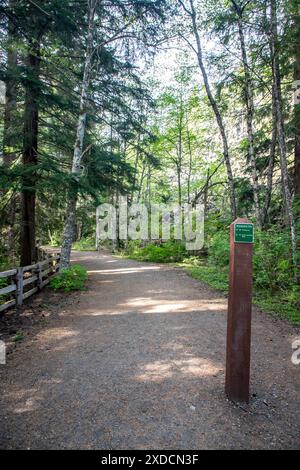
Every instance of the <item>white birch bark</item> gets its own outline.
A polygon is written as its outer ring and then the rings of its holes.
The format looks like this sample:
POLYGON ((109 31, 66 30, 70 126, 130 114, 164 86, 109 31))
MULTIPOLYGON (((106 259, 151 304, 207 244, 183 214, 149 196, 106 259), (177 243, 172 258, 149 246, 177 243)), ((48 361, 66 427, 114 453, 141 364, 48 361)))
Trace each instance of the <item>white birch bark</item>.
POLYGON ((230 193, 230 197, 231 213, 234 220, 237 216, 236 199, 232 169, 227 137, 223 120, 216 101, 212 93, 203 59, 201 40, 197 24, 197 16, 193 0, 189 0, 190 9, 187 8, 182 0, 179 0, 179 2, 191 19, 193 32, 196 42, 197 49, 195 50, 199 67, 202 75, 207 96, 216 118, 220 133, 223 145, 223 149, 224 161, 226 166, 228 182, 230 193))
MULTIPOLYGON (((84 72, 81 91, 80 107, 80 111, 77 124, 76 135, 72 166, 72 177, 74 178, 75 186, 80 177, 83 147, 86 125, 88 98, 88 91, 90 82, 92 66, 93 42, 95 23, 95 13, 98 0, 88 0, 88 31, 86 52, 84 68, 84 72)), ((69 195, 66 218, 63 237, 61 255, 61 269, 69 267, 70 262, 70 258, 76 220, 76 216, 77 194, 75 189, 69 195)))
POLYGON ((244 86, 246 109, 246 115, 247 129, 249 148, 249 157, 252 179, 252 186, 254 201, 257 226, 260 230, 262 226, 262 219, 259 198, 259 188, 254 147, 254 136, 253 123, 254 109, 253 90, 253 86, 246 49, 245 40, 241 9, 234 0, 232 0, 233 5, 237 15, 239 37, 245 81, 244 86))
POLYGON ((270 40, 272 56, 272 68, 274 87, 274 98, 277 120, 277 134, 280 158, 283 194, 291 233, 291 241, 294 275, 294 281, 297 282, 297 251, 296 228, 292 204, 292 198, 289 183, 286 146, 284 123, 282 108, 281 81, 279 64, 278 49, 278 38, 277 15, 277 5, 276 0, 270 0, 271 18, 271 36, 270 40))
POLYGON ((263 209, 262 214, 262 227, 266 226, 271 200, 272 195, 273 179, 273 172, 274 168, 275 158, 277 143, 277 115, 276 111, 275 100, 274 84, 273 82, 272 93, 272 137, 271 142, 269 159, 267 175, 267 182, 265 200, 263 209))

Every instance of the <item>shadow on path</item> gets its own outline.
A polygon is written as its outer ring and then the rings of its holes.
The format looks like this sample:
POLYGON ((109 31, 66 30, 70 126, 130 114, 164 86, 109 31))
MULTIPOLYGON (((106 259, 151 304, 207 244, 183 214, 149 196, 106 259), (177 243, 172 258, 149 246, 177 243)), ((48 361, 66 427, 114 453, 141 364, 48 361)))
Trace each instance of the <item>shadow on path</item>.
POLYGON ((136 449, 299 448, 299 368, 291 363, 291 341, 299 331, 282 322, 255 311, 253 323, 252 368, 252 402, 247 406, 240 407, 228 402, 224 396, 224 375, 226 320, 226 299, 206 286, 190 278, 179 268, 118 259, 107 254, 89 253, 73 253, 73 261, 83 263, 89 271, 88 291, 82 293, 78 304, 59 313, 59 319, 51 322, 28 343, 24 343, 1 370, 1 448, 68 449, 136 449))

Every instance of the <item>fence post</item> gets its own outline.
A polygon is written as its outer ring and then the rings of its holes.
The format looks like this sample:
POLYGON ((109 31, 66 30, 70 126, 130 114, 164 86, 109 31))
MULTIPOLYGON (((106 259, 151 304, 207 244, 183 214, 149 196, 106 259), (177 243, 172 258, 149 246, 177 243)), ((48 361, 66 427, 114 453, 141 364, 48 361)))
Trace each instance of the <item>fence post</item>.
POLYGON ((54 274, 56 271, 56 266, 57 260, 54 259, 55 255, 52 255, 51 258, 52 274, 54 274))
POLYGON ((36 269, 37 277, 38 275, 37 285, 40 291, 42 288, 42 284, 43 280, 42 275, 42 267, 39 261, 37 268, 36 269))
POLYGON ((19 267, 18 269, 17 267, 17 273, 15 278, 16 280, 16 304, 17 306, 21 306, 23 303, 23 267, 19 267))
POLYGON ((57 273, 59 271, 60 267, 60 253, 56 254, 59 256, 56 260, 55 267, 55 273, 57 273))

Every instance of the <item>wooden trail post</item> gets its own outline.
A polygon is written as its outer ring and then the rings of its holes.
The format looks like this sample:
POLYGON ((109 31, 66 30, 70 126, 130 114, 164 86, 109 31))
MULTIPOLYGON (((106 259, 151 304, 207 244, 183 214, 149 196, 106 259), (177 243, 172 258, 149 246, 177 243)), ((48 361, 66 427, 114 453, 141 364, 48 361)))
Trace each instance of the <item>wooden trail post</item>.
POLYGON ((252 258, 254 235, 254 229, 253 225, 249 220, 242 218, 238 218, 230 225, 230 263, 227 331, 226 377, 225 391, 230 400, 249 403, 250 360, 251 330, 252 290, 252 258))

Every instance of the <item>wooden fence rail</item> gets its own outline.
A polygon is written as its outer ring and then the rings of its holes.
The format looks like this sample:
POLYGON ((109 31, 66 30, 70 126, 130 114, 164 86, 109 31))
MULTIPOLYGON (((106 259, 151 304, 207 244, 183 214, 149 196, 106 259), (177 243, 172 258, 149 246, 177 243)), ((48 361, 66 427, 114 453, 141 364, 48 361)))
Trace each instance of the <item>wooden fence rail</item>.
POLYGON ((40 290, 49 283, 51 277, 58 272, 60 265, 60 255, 58 254, 48 256, 48 258, 42 261, 32 265, 9 270, 4 272, 0 272, 0 279, 6 279, 10 284, 0 289, 0 312, 1 312, 13 306, 22 306, 23 301, 40 290), (10 297, 2 302, 1 296, 8 296, 10 297))

